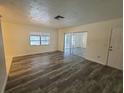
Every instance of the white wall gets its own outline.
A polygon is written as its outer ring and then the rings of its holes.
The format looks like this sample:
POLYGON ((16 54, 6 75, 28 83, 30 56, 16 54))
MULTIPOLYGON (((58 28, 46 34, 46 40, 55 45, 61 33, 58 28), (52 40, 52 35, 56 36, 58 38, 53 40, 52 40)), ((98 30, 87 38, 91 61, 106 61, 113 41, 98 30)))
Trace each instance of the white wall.
POLYGON ((41 27, 33 25, 17 24, 9 22, 4 22, 3 20, 2 24, 2 28, 4 39, 5 51, 6 59, 6 63, 7 71, 8 73, 11 64, 12 58, 13 57, 26 55, 40 53, 51 51, 56 51, 57 49, 57 30, 55 29, 50 28, 46 27, 42 27, 41 25, 41 27), (48 46, 30 46, 29 37, 30 33, 32 33, 33 32, 49 32, 51 37, 50 40, 50 45, 48 46))
POLYGON ((84 57, 87 59, 97 62, 101 64, 104 64, 105 66, 107 59, 108 52, 109 42, 110 32, 112 28, 113 27, 117 25, 118 25, 122 24, 122 20, 123 22, 122 18, 118 18, 120 19, 117 19, 106 21, 95 23, 90 24, 86 25, 82 25, 74 27, 59 29, 58 37, 59 35, 58 44, 58 50, 63 51, 64 41, 64 33, 71 32, 77 32, 84 31, 88 31, 88 35, 87 44, 86 53, 84 57))

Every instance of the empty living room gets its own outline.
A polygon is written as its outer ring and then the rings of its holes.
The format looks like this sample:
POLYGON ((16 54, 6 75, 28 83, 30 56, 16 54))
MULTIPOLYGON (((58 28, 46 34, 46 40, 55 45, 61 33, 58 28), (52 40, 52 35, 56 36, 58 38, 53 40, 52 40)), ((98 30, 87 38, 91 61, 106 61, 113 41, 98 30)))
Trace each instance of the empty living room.
POLYGON ((0 0, 0 93, 123 93, 123 0, 0 0))

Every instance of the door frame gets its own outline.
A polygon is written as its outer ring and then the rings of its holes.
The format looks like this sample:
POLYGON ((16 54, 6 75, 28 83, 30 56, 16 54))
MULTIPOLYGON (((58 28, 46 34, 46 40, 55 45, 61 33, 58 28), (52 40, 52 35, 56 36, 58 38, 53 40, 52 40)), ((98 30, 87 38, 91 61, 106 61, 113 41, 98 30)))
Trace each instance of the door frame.
POLYGON ((107 60, 105 65, 108 65, 109 57, 109 52, 111 51, 109 51, 111 43, 112 37, 112 30, 114 29, 111 28, 109 37, 108 46, 107 56, 107 60))

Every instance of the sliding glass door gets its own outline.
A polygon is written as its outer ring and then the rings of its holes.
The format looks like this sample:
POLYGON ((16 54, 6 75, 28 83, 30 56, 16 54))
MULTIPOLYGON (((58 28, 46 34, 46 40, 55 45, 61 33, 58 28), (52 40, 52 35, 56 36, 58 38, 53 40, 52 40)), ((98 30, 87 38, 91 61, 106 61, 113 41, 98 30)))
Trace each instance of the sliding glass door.
POLYGON ((81 56, 83 57, 84 56, 86 51, 87 37, 87 32, 76 32, 74 33, 65 33, 65 39, 64 50, 65 54, 69 55, 70 54, 81 56))
POLYGON ((65 41, 64 46, 64 51, 66 55, 68 55, 72 54, 72 33, 66 33, 65 36, 64 41, 65 39, 64 43, 65 41))

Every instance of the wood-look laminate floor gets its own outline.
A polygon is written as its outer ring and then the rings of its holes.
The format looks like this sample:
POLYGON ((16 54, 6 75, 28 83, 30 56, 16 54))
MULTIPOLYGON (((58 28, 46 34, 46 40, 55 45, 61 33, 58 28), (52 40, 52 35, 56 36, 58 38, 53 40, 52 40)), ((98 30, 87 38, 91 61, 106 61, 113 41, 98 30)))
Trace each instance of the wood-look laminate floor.
POLYGON ((30 56, 18 58, 13 61, 9 75, 5 91, 5 93, 122 93, 123 87, 123 82, 122 71, 118 70, 89 61, 82 58, 78 56, 72 55, 64 56, 63 52, 55 52, 51 53, 46 53, 39 55, 30 56))

